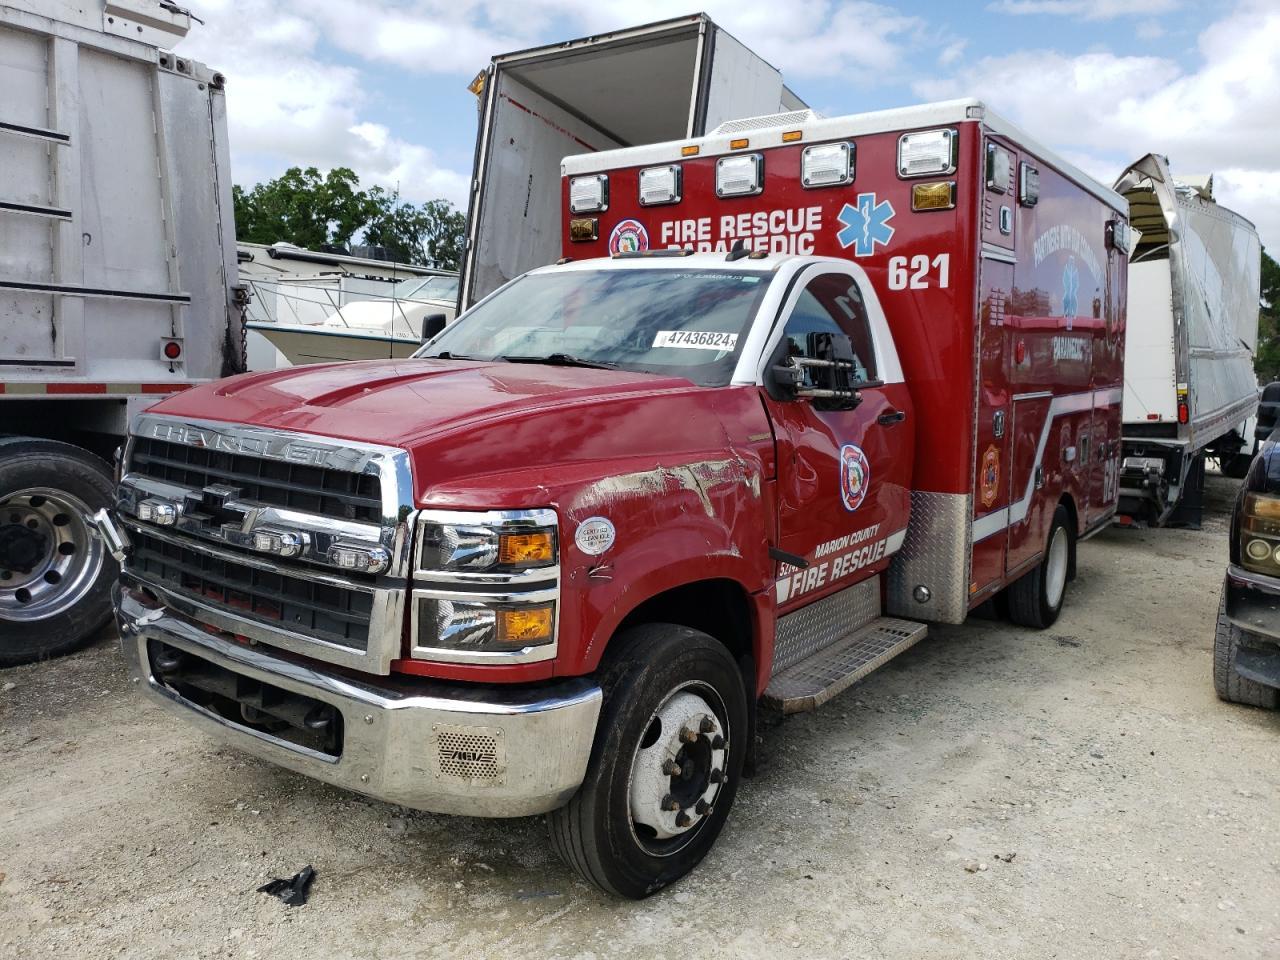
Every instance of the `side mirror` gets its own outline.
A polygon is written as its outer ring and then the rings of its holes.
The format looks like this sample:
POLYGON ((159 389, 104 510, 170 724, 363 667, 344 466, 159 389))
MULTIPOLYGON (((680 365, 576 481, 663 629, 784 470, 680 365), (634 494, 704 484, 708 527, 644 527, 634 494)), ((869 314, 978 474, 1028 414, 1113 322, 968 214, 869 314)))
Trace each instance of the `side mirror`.
POLYGON ((439 334, 445 327, 447 323, 447 318, 445 313, 437 313, 425 316, 422 323, 421 342, 425 344, 439 334))
POLYGON ((861 401, 861 396, 853 386, 856 360, 851 340, 848 336, 829 332, 812 332, 807 334, 804 353, 798 356, 788 356, 783 363, 773 366, 774 379, 783 393, 794 398, 810 398, 816 400, 821 408, 846 410, 855 408, 861 401))

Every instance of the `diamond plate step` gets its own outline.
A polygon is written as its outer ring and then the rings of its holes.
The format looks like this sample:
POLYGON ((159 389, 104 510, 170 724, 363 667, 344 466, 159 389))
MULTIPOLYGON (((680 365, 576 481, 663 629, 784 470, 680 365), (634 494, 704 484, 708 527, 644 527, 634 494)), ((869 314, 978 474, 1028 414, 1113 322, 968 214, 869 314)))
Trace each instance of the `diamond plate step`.
POLYGON ((773 677, 762 698, 766 705, 785 714, 805 712, 815 709, 926 637, 927 628, 924 624, 891 617, 878 617, 852 633, 785 669, 773 677))

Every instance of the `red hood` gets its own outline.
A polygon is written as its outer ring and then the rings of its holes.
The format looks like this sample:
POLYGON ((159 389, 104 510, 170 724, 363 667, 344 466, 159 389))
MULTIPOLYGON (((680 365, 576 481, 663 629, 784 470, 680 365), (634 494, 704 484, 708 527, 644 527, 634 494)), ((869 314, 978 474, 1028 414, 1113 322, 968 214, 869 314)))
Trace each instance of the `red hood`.
POLYGON ((152 408, 154 413, 250 424, 403 447, 433 435, 467 429, 498 419, 649 394, 680 392, 697 389, 685 379, 650 374, 545 365, 426 359, 320 364, 239 376, 178 394, 152 408))

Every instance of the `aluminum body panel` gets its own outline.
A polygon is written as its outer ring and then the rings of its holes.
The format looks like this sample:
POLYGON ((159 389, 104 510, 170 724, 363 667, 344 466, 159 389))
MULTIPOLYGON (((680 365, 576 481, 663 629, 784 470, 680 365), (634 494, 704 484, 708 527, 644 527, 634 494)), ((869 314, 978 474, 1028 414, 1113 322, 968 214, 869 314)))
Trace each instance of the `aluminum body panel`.
POLYGON ((569 680, 537 688, 467 687, 426 682, 415 685, 378 686, 323 672, 218 637, 163 609, 147 609, 125 592, 117 597, 117 616, 122 648, 132 672, 149 698, 240 750, 300 773, 382 800, 430 812, 489 817, 529 816, 555 809, 573 796, 585 773, 602 699, 601 689, 587 680, 569 680), (339 758, 325 755, 229 720, 186 699, 154 677, 146 650, 148 640, 157 640, 232 672, 336 707, 343 715, 344 741, 339 758), (446 750, 445 737, 468 731, 502 741, 500 766, 488 777, 459 776, 457 758, 446 750))
POLYGON ((880 614, 880 578, 875 576, 801 608, 795 612, 779 618, 775 643, 772 670, 775 675, 800 662, 858 629, 880 614))
POLYGON ((894 616, 944 623, 962 623, 967 616, 969 605, 969 572, 971 552, 971 496, 913 490, 911 494, 911 521, 904 544, 889 567, 886 584, 886 611, 894 616), (921 585, 927 589, 928 597, 922 602, 915 593, 921 585))
MULTIPOLYGON (((55 382, 62 389, 103 382, 183 385, 243 369, 243 318, 236 299, 230 175, 222 78, 200 64, 137 41, 107 35, 102 4, 34 4, 47 18, 13 7, 0 8, 0 89, 7 91, 0 113, 0 201, 66 210, 66 216, 54 217, 0 211, 0 247, 13 253, 0 273, 6 291, 0 310, 0 362, 6 383, 55 382), (184 353, 177 364, 162 357, 162 338, 180 338, 184 353)), ((188 18, 140 0, 128 0, 118 11, 144 13, 144 37, 188 18)))
POLYGON ((1261 244, 1252 223, 1212 201, 1210 188, 1197 189, 1176 182, 1164 158, 1150 154, 1132 165, 1117 181, 1117 188, 1127 195, 1133 205, 1133 226, 1142 233, 1134 257, 1131 321, 1138 335, 1130 340, 1125 363, 1150 384, 1145 392, 1126 391, 1124 423, 1148 424, 1152 416, 1176 424, 1178 392, 1185 389, 1190 422, 1177 425, 1177 437, 1198 451, 1229 431, 1239 429, 1256 410, 1258 387, 1252 364, 1258 333, 1261 244), (1148 341, 1162 342, 1171 326, 1172 351, 1162 350, 1159 357, 1142 353, 1148 341))

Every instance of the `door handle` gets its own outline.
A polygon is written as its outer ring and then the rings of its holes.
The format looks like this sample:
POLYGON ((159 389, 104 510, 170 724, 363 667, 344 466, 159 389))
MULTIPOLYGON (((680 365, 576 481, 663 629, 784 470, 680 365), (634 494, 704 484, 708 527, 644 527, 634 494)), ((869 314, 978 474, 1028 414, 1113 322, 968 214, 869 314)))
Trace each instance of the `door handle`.
POLYGON ((905 412, 900 410, 891 410, 881 414, 877 418, 877 423, 884 426, 889 426, 903 421, 906 417, 905 412))

